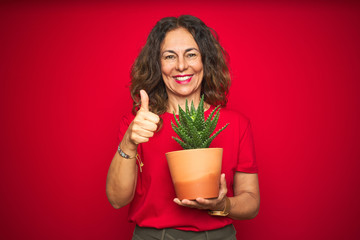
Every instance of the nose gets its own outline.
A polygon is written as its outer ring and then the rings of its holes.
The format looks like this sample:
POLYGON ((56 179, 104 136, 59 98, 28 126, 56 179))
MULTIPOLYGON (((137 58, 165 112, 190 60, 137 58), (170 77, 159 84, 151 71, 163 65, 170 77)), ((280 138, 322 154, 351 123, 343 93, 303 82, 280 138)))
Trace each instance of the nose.
POLYGON ((179 72, 183 72, 184 71, 188 68, 188 64, 185 58, 183 57, 185 56, 182 56, 178 57, 178 59, 176 67, 179 72))

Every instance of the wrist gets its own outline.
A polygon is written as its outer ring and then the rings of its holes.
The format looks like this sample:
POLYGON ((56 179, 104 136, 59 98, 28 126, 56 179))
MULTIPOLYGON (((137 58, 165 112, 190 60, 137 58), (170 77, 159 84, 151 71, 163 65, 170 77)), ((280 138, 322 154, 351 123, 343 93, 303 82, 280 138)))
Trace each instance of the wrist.
POLYGON ((122 158, 129 159, 135 159, 137 154, 135 152, 134 156, 128 154, 121 149, 120 145, 119 143, 117 151, 122 158))
POLYGON ((118 146, 118 151, 120 155, 121 156, 123 157, 126 155, 130 157, 124 157, 126 158, 134 158, 132 157, 136 156, 137 150, 137 145, 130 142, 126 136, 125 135, 123 139, 118 146), (122 151, 125 155, 121 154, 122 151))
POLYGON ((223 200, 224 200, 222 205, 221 210, 210 210, 207 212, 211 215, 216 216, 225 216, 229 215, 231 206, 230 200, 229 198, 225 196, 223 200))
POLYGON ((127 134, 123 137, 123 139, 119 145, 121 148, 121 149, 125 151, 125 150, 130 152, 131 151, 137 151, 137 144, 134 143, 127 134))

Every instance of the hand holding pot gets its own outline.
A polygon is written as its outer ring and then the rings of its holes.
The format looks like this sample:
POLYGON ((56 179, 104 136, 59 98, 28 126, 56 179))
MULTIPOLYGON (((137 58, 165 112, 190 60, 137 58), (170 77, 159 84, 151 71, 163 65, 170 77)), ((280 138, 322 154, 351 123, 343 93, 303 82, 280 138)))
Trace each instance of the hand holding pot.
POLYGON ((174 202, 181 206, 200 209, 205 210, 203 209, 210 210, 223 210, 225 206, 225 199, 227 192, 227 187, 226 183, 225 174, 221 174, 219 195, 217 198, 213 199, 196 198, 196 200, 190 200, 186 199, 180 200, 177 198, 174 199, 174 202))
POLYGON ((140 90, 141 106, 134 119, 129 126, 127 133, 128 137, 128 141, 136 147, 140 143, 148 142, 150 138, 154 135, 154 133, 157 129, 157 125, 160 120, 159 116, 149 111, 149 98, 145 90, 140 90))

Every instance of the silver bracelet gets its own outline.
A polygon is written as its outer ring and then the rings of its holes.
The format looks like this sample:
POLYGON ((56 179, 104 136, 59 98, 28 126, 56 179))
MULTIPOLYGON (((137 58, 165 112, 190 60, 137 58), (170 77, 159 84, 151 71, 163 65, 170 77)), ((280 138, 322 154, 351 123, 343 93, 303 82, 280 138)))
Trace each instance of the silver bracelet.
POLYGON ((117 150, 121 157, 125 158, 126 159, 131 159, 136 158, 136 156, 132 157, 131 157, 125 153, 121 150, 120 145, 119 145, 117 150))

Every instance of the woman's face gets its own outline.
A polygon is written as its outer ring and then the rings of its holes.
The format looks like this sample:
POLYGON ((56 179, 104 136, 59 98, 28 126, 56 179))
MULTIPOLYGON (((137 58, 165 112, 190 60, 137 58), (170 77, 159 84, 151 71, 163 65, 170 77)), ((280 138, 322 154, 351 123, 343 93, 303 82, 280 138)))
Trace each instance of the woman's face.
POLYGON ((168 97, 180 98, 185 97, 190 99, 196 95, 200 96, 201 88, 201 84, 203 77, 203 66, 200 51, 198 46, 191 34, 185 28, 178 28, 167 33, 162 43, 160 51, 161 64, 161 68, 163 80, 166 86, 168 97))

